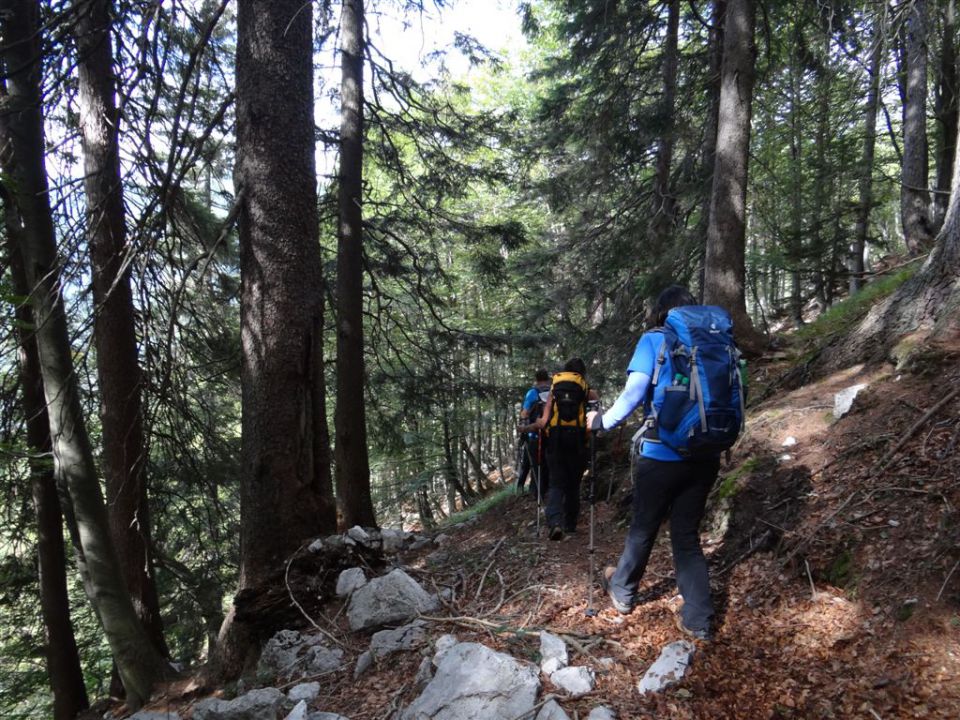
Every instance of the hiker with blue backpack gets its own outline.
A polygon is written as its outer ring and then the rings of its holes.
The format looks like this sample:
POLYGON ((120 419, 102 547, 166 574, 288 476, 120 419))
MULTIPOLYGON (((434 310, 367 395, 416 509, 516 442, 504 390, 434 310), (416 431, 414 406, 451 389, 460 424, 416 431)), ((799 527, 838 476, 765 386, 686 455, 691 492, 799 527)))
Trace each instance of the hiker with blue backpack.
POLYGON ((660 524, 668 515, 677 584, 684 603, 676 624, 682 632, 698 640, 712 640, 713 605, 711 600, 707 563, 700 544, 699 530, 708 495, 719 473, 720 454, 731 447, 741 431, 744 415, 744 399, 739 352, 734 342, 730 316, 720 307, 698 305, 692 295, 682 286, 670 286, 658 296, 654 309, 655 327, 641 336, 627 368, 627 382, 619 397, 605 413, 589 412, 587 422, 592 432, 612 430, 642 404, 645 424, 639 439, 639 457, 633 472, 632 520, 618 564, 605 568, 600 581, 617 612, 629 615, 636 602, 638 591, 660 524))
MULTIPOLYGON (((549 473, 545 462, 542 431, 520 432, 520 458, 516 490, 518 495, 523 492, 528 473, 531 479, 530 494, 540 502, 546 495, 549 484, 549 473)), ((549 374, 546 369, 541 368, 536 371, 534 384, 525 394, 520 413, 520 426, 527 425, 540 416, 550 392, 551 383, 549 374)))

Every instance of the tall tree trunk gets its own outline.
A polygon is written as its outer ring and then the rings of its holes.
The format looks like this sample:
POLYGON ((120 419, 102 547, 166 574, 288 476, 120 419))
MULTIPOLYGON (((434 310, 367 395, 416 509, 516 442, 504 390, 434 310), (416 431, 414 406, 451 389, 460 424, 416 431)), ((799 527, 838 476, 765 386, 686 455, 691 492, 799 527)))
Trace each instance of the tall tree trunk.
POLYGON ((125 214, 119 158, 118 132, 119 118, 115 101, 115 84, 110 34, 112 4, 111 0, 79 0, 75 3, 81 128, 87 202, 87 237, 90 250, 95 310, 94 328, 100 396, 103 443, 101 461, 105 481, 110 528, 126 583, 139 617, 161 655, 170 655, 164 639, 154 575, 145 471, 146 459, 141 400, 141 379, 126 241, 125 214))
POLYGON ((928 183, 928 148, 926 128, 927 86, 927 9, 926 0, 912 0, 907 11, 905 46, 906 66, 906 99, 903 106, 903 159, 901 175, 901 216, 905 243, 910 254, 915 255, 930 247, 932 239, 928 183))
POLYGON ((943 12, 943 27, 940 62, 940 74, 935 113, 940 126, 937 160, 936 193, 934 197, 934 214, 933 225, 935 233, 942 225, 948 204, 958 126, 960 122, 960 103, 958 79, 956 43, 956 13, 955 0, 947 0, 943 12))
POLYGON ((824 310, 827 304, 827 291, 825 285, 825 276, 829 274, 829 269, 825 270, 825 264, 829 263, 830 257, 827 250, 826 233, 826 216, 829 210, 830 186, 832 174, 828 166, 828 148, 831 136, 830 107, 833 72, 831 62, 831 28, 829 18, 822 18, 822 44, 817 61, 816 83, 817 111, 815 138, 815 180, 813 190, 813 205, 811 254, 815 296, 821 304, 820 311, 824 310))
POLYGON ((859 197, 856 212, 856 221, 853 241, 850 247, 849 266, 849 291, 851 295, 859 291, 863 284, 864 258, 868 234, 870 213, 873 205, 873 173, 880 77, 880 70, 883 57, 884 14, 876 16, 872 41, 872 45, 868 75, 868 88, 864 111, 864 136, 859 179, 859 197))
MULTIPOLYGON (((335 531, 336 521, 328 460, 323 369, 323 280, 318 228, 313 107, 313 19, 310 5, 297 0, 239 0, 237 22, 237 154, 235 176, 242 197, 239 218, 241 289, 242 370, 241 532, 240 591, 264 585, 306 538, 335 531)), ((221 632, 221 677, 234 677, 257 652, 253 636, 230 613, 221 632)))
POLYGON ((755 13, 754 0, 730 0, 726 11, 716 155, 707 241, 704 286, 705 302, 725 307, 732 316, 742 345, 749 349, 758 349, 762 342, 746 311, 745 296, 745 256, 746 200, 755 53, 754 35, 755 13))
POLYGON ((362 218, 363 104, 364 0, 345 0, 342 8, 341 31, 341 116, 337 274, 337 397, 335 413, 335 458, 337 499, 342 527, 357 525, 372 527, 376 522, 371 496, 364 399, 365 375, 363 317, 363 241, 362 218))
POLYGON ((677 82, 679 18, 679 0, 667 0, 668 17, 662 62, 663 92, 660 102, 660 119, 662 130, 658 145, 650 233, 650 256, 656 259, 653 271, 652 291, 657 293, 671 282, 673 274, 671 259, 672 254, 665 252, 670 245, 675 219, 675 202, 670 179, 674 143, 675 105, 677 82))
POLYGON ((709 72, 706 90, 708 97, 708 110, 703 133, 702 161, 703 173, 703 197, 696 235, 700 245, 698 279, 698 297, 701 303, 704 299, 706 251, 712 193, 712 187, 716 161, 717 128, 719 121, 720 91, 720 83, 724 36, 723 27, 726 11, 726 0, 714 0, 709 40, 709 72))
MULTIPOLYGON (((53 468, 42 456, 51 453, 49 430, 39 359, 33 334, 29 329, 35 327, 29 305, 23 303, 16 308, 17 331, 19 350, 19 369, 23 410, 26 421, 27 445, 32 456, 29 462, 32 494, 37 520, 37 548, 41 614, 44 621, 46 666, 53 697, 54 720, 71 720, 89 705, 71 618, 66 579, 66 560, 62 528, 63 521, 53 468)), ((7 254, 15 293, 22 297, 28 296, 30 288, 26 278, 19 243, 20 217, 12 197, 4 188, 0 194, 4 199, 7 236, 7 254)), ((0 119, 0 148, 6 147, 6 134, 0 119)))
POLYGON ((794 55, 790 72, 790 108, 789 112, 791 133, 790 140, 791 159, 790 218, 790 229, 786 251, 789 267, 791 286, 790 311, 795 325, 799 327, 804 324, 803 313, 803 280, 802 267, 804 258, 803 237, 803 160, 802 147, 804 134, 801 113, 803 105, 799 86, 801 81, 802 70, 799 58, 794 55))
POLYGON ((60 276, 43 153, 45 148, 40 86, 41 68, 39 6, 33 2, 11 0, 5 4, 2 16, 2 42, 5 68, 9 68, 7 93, 0 108, 0 114, 8 114, 8 143, 2 153, 5 171, 12 177, 12 185, 23 223, 21 248, 36 328, 36 339, 47 410, 55 479, 70 501, 76 532, 78 561, 90 601, 100 619, 126 691, 127 705, 138 708, 149 696, 156 681, 169 675, 170 668, 156 650, 138 618, 127 591, 111 536, 107 513, 84 420, 60 286, 60 276))

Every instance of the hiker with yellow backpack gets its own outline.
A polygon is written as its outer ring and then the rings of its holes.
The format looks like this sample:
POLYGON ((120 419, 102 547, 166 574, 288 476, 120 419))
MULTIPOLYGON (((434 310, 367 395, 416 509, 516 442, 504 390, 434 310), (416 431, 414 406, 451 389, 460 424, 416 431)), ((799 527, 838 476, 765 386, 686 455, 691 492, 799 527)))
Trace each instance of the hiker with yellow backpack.
POLYGON ((572 358, 565 363, 562 371, 553 375, 550 393, 539 419, 519 429, 525 432, 544 431, 546 458, 550 481, 547 497, 546 513, 550 539, 555 541, 575 532, 580 508, 580 483, 588 461, 587 403, 599 400, 596 392, 589 388, 585 378, 586 366, 581 358, 572 358))

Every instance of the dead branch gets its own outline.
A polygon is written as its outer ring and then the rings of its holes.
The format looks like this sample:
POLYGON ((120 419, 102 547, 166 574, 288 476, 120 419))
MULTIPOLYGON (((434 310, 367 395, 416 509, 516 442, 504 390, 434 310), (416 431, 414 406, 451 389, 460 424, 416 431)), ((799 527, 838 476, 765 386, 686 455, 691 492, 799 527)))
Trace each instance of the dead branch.
POLYGON ((870 476, 876 476, 900 450, 911 437, 928 421, 941 409, 956 397, 960 392, 960 385, 957 385, 953 390, 946 395, 925 413, 881 459, 874 467, 871 471, 870 476))

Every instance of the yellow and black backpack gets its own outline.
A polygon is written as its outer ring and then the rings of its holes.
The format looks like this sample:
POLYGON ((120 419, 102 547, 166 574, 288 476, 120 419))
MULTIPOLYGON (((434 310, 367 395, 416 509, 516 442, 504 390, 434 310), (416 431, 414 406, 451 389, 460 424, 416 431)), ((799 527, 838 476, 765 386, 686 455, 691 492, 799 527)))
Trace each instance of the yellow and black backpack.
POLYGON ((563 436, 579 434, 586 441, 586 405, 589 392, 589 387, 581 374, 570 372, 560 372, 553 375, 553 380, 551 390, 552 400, 552 412, 547 428, 548 436, 563 436))

